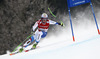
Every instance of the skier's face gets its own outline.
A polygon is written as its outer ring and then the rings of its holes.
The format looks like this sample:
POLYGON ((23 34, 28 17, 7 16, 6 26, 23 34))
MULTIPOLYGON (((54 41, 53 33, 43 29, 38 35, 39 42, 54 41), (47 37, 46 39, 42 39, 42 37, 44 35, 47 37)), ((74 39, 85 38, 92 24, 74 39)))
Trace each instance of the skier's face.
POLYGON ((46 24, 47 18, 42 18, 42 23, 45 24, 46 24))

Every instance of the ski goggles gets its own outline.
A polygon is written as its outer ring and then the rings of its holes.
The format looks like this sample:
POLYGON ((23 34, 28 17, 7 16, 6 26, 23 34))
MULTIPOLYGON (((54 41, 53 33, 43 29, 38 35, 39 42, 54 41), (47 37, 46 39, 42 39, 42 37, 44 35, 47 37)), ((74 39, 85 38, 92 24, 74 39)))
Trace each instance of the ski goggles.
POLYGON ((41 20, 47 20, 49 18, 41 18, 41 20))

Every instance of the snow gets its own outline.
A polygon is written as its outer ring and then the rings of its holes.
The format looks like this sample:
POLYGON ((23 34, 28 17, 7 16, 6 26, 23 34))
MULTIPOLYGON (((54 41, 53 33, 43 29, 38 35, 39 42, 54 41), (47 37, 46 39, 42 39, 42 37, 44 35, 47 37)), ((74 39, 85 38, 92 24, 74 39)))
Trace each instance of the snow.
POLYGON ((95 36, 87 40, 75 43, 74 43, 67 45, 69 44, 65 42, 58 44, 53 45, 46 47, 41 48, 43 47, 41 47, 35 50, 27 52, 28 53, 21 53, 11 56, 8 54, 1 56, 0 55, 0 59, 23 59, 21 58, 25 59, 29 59, 27 58, 32 59, 42 59, 40 58, 45 59, 62 59, 60 58, 67 59, 100 59, 100 55, 99 57, 100 53, 100 36, 98 35, 95 36), (60 47, 57 46, 60 45, 60 47), (62 45, 64 46, 61 46, 62 45))

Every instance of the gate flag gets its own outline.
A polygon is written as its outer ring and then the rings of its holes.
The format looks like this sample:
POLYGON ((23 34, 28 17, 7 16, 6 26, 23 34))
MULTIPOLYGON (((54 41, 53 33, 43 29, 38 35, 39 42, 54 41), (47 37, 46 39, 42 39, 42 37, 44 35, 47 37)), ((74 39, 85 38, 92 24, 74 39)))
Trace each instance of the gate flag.
POLYGON ((68 8, 70 21, 71 29, 72 31, 73 41, 75 41, 73 29, 71 17, 70 8, 73 7, 84 4, 89 3, 90 3, 90 7, 91 6, 94 18, 97 28, 98 34, 100 34, 99 28, 98 25, 95 14, 93 8, 91 0, 67 0, 68 8))

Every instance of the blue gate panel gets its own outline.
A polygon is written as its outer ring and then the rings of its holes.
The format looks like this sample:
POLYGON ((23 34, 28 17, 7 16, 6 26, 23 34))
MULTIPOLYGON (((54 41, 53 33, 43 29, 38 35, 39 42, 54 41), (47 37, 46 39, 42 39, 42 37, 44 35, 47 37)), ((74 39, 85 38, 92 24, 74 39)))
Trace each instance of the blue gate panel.
POLYGON ((69 9, 71 7, 77 6, 82 4, 89 3, 92 1, 90 0, 67 0, 68 5, 69 9))

